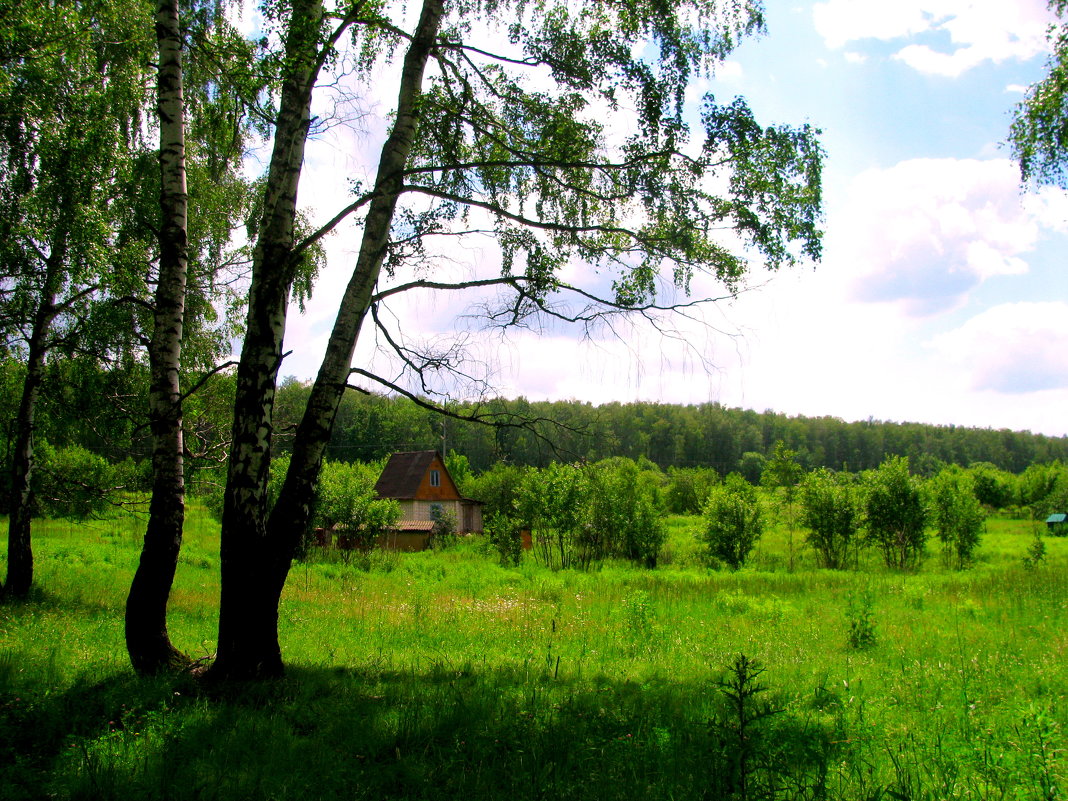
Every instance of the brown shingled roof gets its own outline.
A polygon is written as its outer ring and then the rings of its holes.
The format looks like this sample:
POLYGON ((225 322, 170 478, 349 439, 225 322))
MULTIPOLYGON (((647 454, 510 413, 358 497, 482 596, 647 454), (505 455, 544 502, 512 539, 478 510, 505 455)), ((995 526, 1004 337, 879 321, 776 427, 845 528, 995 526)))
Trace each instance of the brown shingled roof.
POLYGON ((428 451, 400 452, 392 454, 385 466, 374 488, 380 498, 411 499, 416 497, 421 482, 438 452, 432 450, 428 451))

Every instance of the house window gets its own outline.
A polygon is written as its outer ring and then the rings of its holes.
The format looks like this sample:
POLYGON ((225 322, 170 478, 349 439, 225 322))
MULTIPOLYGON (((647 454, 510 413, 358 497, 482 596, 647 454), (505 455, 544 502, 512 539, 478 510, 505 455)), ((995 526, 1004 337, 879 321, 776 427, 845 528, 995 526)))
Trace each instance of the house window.
POLYGON ((436 470, 430 470, 430 485, 433 487, 440 487, 440 471, 436 470))
POLYGON ((443 512, 442 504, 438 503, 431 503, 429 511, 431 520, 436 522, 441 519, 443 512))

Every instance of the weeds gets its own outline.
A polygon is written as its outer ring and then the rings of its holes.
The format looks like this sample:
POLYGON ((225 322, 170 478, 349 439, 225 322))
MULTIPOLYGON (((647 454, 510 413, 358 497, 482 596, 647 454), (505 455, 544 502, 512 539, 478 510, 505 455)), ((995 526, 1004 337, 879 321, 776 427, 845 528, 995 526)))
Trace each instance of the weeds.
POLYGON ((1023 559, 1024 567, 1030 570, 1035 568, 1046 560, 1046 545, 1040 531, 1036 530, 1023 559))
POLYGON ((865 590, 857 593, 850 592, 847 598, 847 604, 846 615, 848 623, 847 643, 850 649, 862 650, 874 647, 876 643, 876 635, 873 608, 873 598, 870 591, 865 590))

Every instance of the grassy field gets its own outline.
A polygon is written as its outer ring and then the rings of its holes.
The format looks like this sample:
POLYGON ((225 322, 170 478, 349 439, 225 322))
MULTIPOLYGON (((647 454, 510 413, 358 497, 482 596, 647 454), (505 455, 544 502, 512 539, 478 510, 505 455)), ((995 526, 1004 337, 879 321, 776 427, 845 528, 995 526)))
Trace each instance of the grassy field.
MULTIPOLYGON (((134 678, 126 661, 120 619, 144 521, 127 515, 84 524, 41 520, 34 525, 39 590, 28 603, 0 607, 0 798, 173 799, 504 799, 890 798, 1061 799, 1068 795, 1068 539, 1046 539, 1045 561, 1024 566, 1034 532, 1029 522, 991 520, 975 567, 960 573, 942 568, 936 542, 920 572, 889 573, 864 553, 857 571, 818 570, 800 532, 767 532, 746 570, 710 572, 698 562, 693 520, 672 518, 665 558, 654 572, 613 563, 593 572, 548 572, 530 561, 506 570, 473 541, 441 553, 378 556, 368 570, 330 557, 294 566, 281 609, 282 644, 290 669, 286 680, 247 687, 203 687, 187 677, 151 681, 134 678)), ((172 606, 172 638, 194 657, 212 654, 218 591, 218 526, 196 508, 191 516, 172 606)))

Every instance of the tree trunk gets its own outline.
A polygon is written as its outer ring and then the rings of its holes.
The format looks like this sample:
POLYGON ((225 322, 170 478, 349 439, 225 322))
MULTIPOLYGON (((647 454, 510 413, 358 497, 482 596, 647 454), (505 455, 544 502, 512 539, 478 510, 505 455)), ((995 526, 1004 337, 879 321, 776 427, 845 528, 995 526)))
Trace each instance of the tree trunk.
POLYGON ((57 297, 67 253, 67 226, 69 220, 65 214, 57 238, 45 266, 45 275, 39 305, 33 321, 28 347, 26 374, 16 421, 15 448, 12 456, 8 543, 8 572, 4 592, 8 597, 26 598, 33 583, 33 558, 31 540, 32 492, 31 486, 34 467, 34 444, 35 410, 44 376, 45 362, 48 350, 48 336, 57 312, 57 297))
MULTIPOLYGON (((386 253, 392 221, 419 121, 417 104, 426 64, 434 44, 443 11, 443 0, 424 0, 419 22, 404 61, 395 125, 382 148, 374 195, 365 222, 361 246, 355 267, 342 299, 325 355, 295 437, 289 468, 281 493, 269 520, 268 529, 279 551, 284 554, 284 568, 287 572, 300 537, 309 525, 314 493, 325 449, 330 440, 334 419, 350 373, 354 351, 386 253)), ((284 585, 284 573, 279 582, 284 585)))
POLYGON ((43 377, 46 350, 43 346, 43 337, 36 324, 31 338, 22 395, 16 419, 16 440, 12 458, 8 545, 8 563, 7 580, 4 590, 7 597, 26 598, 33 581, 33 558, 31 540, 32 493, 31 484, 34 462, 33 434, 35 409, 43 377))
MULTIPOLYGON (((220 618, 219 656, 211 673, 226 678, 248 678, 280 675, 283 671, 277 628, 279 602, 295 550, 309 522, 311 505, 324 451, 329 440, 335 414, 349 374, 353 352, 386 251, 392 219, 418 123, 417 101, 425 68, 443 12, 443 0, 425 0, 417 29, 404 61, 396 123, 382 150, 375 195, 366 218, 360 253, 341 305, 322 365, 299 428, 285 484, 268 522, 264 518, 270 427, 267 407, 260 441, 246 433, 246 460, 237 449, 237 421, 227 493, 228 503, 235 478, 244 478, 246 499, 234 492, 233 533, 226 531, 228 506, 224 510, 224 536, 236 533, 238 524, 245 527, 244 542, 257 544, 252 552, 228 554, 224 543, 223 614, 220 618), (262 472, 234 471, 243 460, 253 464, 258 457, 262 472)), ((280 352, 273 363, 269 394, 263 390, 249 400, 272 398, 280 352)), ((277 343, 278 350, 284 321, 283 306, 277 343)), ((242 375, 239 368, 239 404, 242 375)), ((230 539, 230 548, 240 540, 230 539)))
POLYGON ((168 601, 177 566, 184 525, 184 478, 182 416, 179 376, 183 332, 188 253, 187 232, 187 198, 184 139, 184 99, 178 0, 160 0, 155 19, 160 62, 158 69, 158 112, 160 123, 161 216, 159 277, 155 295, 154 328, 149 352, 151 375, 149 410, 153 440, 153 481, 150 514, 140 560, 126 604, 126 644, 133 667, 141 675, 151 675, 189 662, 170 642, 166 621, 168 601))
POLYGON ((237 378, 233 429, 222 523, 221 558, 222 583, 217 657, 208 674, 212 679, 252 679, 282 675, 282 661, 277 639, 277 604, 271 604, 266 587, 277 572, 266 534, 266 489, 269 471, 273 407, 290 291, 294 277, 293 250, 297 192, 309 125, 312 91, 321 66, 318 51, 323 10, 321 0, 294 2, 286 44, 287 73, 283 82, 264 207, 253 257, 253 271, 245 333, 237 378))

